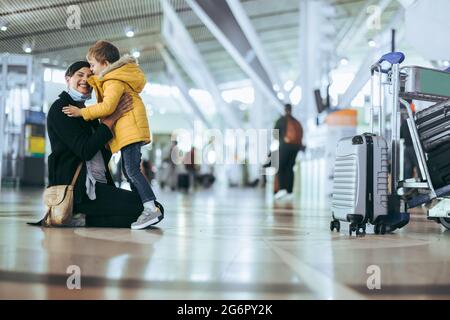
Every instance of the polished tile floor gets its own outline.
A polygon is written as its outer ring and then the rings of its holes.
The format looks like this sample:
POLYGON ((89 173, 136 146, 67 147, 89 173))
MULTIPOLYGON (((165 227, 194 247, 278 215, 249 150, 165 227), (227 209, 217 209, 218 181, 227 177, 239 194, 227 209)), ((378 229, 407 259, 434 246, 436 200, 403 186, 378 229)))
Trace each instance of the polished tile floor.
POLYGON ((329 232, 329 211, 300 208, 298 203, 272 204, 265 199, 263 190, 247 189, 216 189, 191 194, 160 192, 160 198, 166 209, 166 219, 156 228, 143 231, 124 229, 79 228, 73 229, 43 228, 27 226, 26 222, 38 217, 44 209, 41 200, 42 190, 32 189, 12 190, 3 188, 0 195, 0 298, 5 299, 391 299, 396 298, 419 299, 450 299, 450 233, 434 222, 427 221, 421 213, 413 214, 410 225, 390 235, 378 236, 371 232, 364 238, 349 237, 345 229, 339 234, 329 232), (76 283, 67 271, 70 266, 79 266, 81 289, 68 290, 67 284, 76 283), (368 284, 380 284, 381 289, 369 289, 368 284))

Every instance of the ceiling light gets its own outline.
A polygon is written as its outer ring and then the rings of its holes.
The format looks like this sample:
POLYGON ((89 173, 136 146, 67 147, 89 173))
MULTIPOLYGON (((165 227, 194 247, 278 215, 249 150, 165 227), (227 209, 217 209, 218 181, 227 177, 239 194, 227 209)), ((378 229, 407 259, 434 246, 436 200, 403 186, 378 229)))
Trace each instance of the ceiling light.
POLYGON ((9 23, 8 25, 8 23, 4 21, 0 21, 0 30, 2 31, 6 31, 8 28, 9 23))
POLYGON ((374 40, 369 40, 368 43, 369 47, 373 47, 372 48, 376 47, 377 44, 376 43, 374 40))
POLYGON ((140 51, 136 49, 134 49, 131 51, 131 55, 135 58, 139 58, 140 56, 140 51))
POLYGON ((273 90, 278 92, 280 89, 279 85, 275 84, 273 86, 273 90))
POLYGON ((23 44, 22 48, 25 53, 31 53, 33 51, 34 47, 34 41, 27 41, 23 44))
POLYGON ((130 38, 134 36, 135 34, 134 30, 133 29, 129 27, 130 28, 126 28, 125 32, 126 36, 130 38))
POLYGON ((348 65, 349 61, 347 58, 343 58, 340 60, 340 64, 343 66, 344 66, 348 65))
POLYGON ((277 96, 280 100, 284 100, 285 97, 283 93, 279 92, 277 95, 277 96))
POLYGON ((284 85, 284 89, 285 91, 289 91, 294 87, 294 83, 290 80, 288 80, 284 85))
POLYGON ((290 100, 291 101, 293 105, 298 105, 300 102, 302 98, 302 91, 300 86, 296 86, 291 92, 289 96, 290 100))

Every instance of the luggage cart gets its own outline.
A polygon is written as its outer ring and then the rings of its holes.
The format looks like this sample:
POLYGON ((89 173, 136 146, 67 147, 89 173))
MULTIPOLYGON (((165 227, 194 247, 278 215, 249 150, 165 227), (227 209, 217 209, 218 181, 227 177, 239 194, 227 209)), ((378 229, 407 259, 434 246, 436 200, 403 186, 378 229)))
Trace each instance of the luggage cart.
MULTIPOLYGON (((411 106, 407 100, 425 101, 436 103, 444 103, 450 100, 450 72, 415 66, 399 67, 405 56, 400 51, 384 55, 377 63, 372 66, 372 102, 374 95, 374 75, 378 72, 380 79, 379 96, 384 85, 392 95, 391 170, 391 208, 393 217, 398 216, 401 211, 424 205, 429 209, 428 217, 437 221, 450 230, 450 185, 435 189, 427 166, 427 156, 420 141, 419 136, 411 106), (400 161, 400 104, 406 108, 408 116, 407 121, 419 167, 421 179, 417 181, 409 179, 400 181, 399 173, 404 161, 400 161), (390 64, 388 68, 382 69, 386 62, 390 64), (380 80, 385 73, 385 81, 380 80)), ((380 102, 380 117, 385 117, 385 104, 380 102)), ((380 134, 384 129, 380 127, 380 134)))
MULTIPOLYGON (((373 118, 375 105, 374 101, 375 93, 375 79, 378 74, 378 87, 379 106, 378 119, 378 134, 386 138, 390 151, 390 168, 389 172, 391 177, 390 189, 388 199, 388 215, 385 216, 382 222, 383 226, 382 231, 391 232, 401 228, 409 223, 409 214, 406 209, 406 206, 402 198, 397 195, 400 158, 400 120, 399 105, 400 83, 400 64, 404 61, 405 57, 403 53, 399 52, 394 52, 385 55, 371 67, 371 117, 370 121, 372 128, 372 132, 374 132, 374 120, 373 118), (389 140, 386 131, 387 104, 382 100, 383 96, 383 92, 389 92, 392 98, 391 104, 392 112, 392 132, 389 140)), ((380 233, 384 235, 384 232, 376 232, 380 230, 375 229, 376 234, 380 233)))

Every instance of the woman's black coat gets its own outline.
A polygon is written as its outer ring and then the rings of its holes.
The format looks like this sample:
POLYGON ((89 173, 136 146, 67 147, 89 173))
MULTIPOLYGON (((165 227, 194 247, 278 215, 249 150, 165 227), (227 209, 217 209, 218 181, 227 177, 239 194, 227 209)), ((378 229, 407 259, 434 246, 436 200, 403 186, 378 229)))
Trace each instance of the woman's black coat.
POLYGON ((108 163, 111 157, 111 152, 104 147, 113 136, 111 130, 104 124, 102 124, 97 120, 87 122, 81 118, 71 118, 62 112, 62 107, 70 105, 83 106, 73 100, 68 93, 64 91, 60 94, 58 99, 51 106, 47 116, 47 128, 51 146, 51 153, 48 158, 48 168, 49 186, 70 184, 78 165, 83 162, 82 169, 75 185, 74 198, 74 203, 80 203, 86 193, 86 161, 92 159, 96 153, 100 150, 104 159, 108 184, 114 185, 108 167, 108 163))

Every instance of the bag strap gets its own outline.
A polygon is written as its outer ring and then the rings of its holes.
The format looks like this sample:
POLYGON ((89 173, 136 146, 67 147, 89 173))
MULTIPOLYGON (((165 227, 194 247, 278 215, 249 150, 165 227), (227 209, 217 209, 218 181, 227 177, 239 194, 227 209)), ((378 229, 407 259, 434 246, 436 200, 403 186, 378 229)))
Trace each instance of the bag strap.
POLYGON ((71 182, 71 185, 74 186, 76 181, 78 177, 82 167, 82 163, 81 162, 78 166, 74 176, 71 182))

